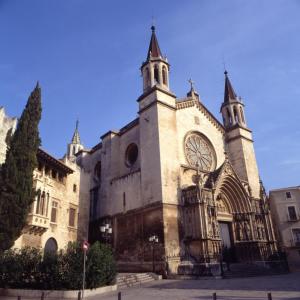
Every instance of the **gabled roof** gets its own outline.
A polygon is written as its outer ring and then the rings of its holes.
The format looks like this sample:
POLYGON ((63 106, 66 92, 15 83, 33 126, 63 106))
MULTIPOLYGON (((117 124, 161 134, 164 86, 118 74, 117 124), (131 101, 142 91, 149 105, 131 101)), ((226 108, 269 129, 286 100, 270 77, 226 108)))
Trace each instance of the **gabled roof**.
POLYGON ((150 56, 153 57, 162 57, 161 51, 159 46, 157 38, 155 32, 155 26, 153 26, 151 27, 152 33, 150 42, 147 56, 147 60, 151 59, 150 58, 150 56))
POLYGON ((216 117, 206 108, 204 104, 197 99, 194 99, 190 97, 182 99, 177 99, 176 104, 176 108, 177 110, 184 109, 194 106, 196 106, 213 124, 217 129, 223 133, 225 132, 225 131, 224 127, 216 117))
POLYGON ((70 174, 74 172, 74 170, 70 168, 65 164, 61 161, 55 158, 51 155, 42 149, 40 147, 37 152, 37 156, 38 160, 42 160, 46 162, 47 164, 51 165, 60 171, 64 172, 65 173, 70 174))

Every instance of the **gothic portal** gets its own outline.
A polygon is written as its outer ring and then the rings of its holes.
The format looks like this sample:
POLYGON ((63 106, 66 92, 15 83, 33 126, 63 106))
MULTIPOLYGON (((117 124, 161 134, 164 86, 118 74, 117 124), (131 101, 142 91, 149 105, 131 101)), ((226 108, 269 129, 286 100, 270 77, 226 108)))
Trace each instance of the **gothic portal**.
POLYGON ((90 172, 90 240, 105 240, 112 244, 116 252, 119 270, 128 271, 152 270, 152 260, 155 260, 154 270, 169 273, 205 273, 208 265, 218 264, 223 248, 230 249, 235 261, 265 260, 276 248, 273 229, 265 194, 259 175, 253 146, 252 133, 247 125, 243 101, 236 95, 226 71, 224 99, 221 105, 222 123, 208 110, 195 90, 192 81, 190 90, 185 98, 178 98, 171 92, 169 74, 170 66, 166 57, 162 55, 157 39, 154 26, 152 26, 152 33, 147 56, 141 67, 143 82, 142 94, 138 99, 138 117, 117 131, 110 131, 101 136, 101 142, 89 151, 81 150, 77 156, 77 161, 85 170, 90 172), (112 236, 102 236, 98 226, 108 223, 112 228, 112 236))

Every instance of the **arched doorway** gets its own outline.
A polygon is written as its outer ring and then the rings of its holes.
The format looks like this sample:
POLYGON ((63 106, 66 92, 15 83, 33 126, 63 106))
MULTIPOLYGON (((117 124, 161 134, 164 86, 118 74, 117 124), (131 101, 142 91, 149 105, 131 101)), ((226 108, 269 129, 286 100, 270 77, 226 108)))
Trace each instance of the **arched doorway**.
POLYGON ((216 198, 218 213, 217 222, 218 220, 221 241, 223 247, 230 248, 232 252, 237 260, 251 260, 253 243, 253 216, 251 206, 250 198, 241 182, 233 174, 229 174, 225 171, 218 184, 217 191, 217 198, 216 198))
POLYGON ((44 254, 53 254, 57 252, 58 248, 56 240, 53 238, 49 238, 46 243, 45 246, 44 250, 44 254))

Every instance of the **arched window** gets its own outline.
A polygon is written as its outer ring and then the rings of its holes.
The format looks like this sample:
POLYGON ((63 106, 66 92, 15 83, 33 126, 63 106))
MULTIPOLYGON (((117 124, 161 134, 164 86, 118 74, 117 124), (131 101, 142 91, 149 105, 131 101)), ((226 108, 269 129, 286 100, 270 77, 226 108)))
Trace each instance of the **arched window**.
POLYGON ((227 113, 229 124, 230 126, 232 124, 232 120, 230 112, 228 108, 227 109, 227 113))
POLYGON ((159 70, 157 65, 155 65, 154 68, 154 81, 156 83, 154 84, 159 83, 159 70))
POLYGON ((101 161, 98 161, 94 169, 94 173, 95 177, 99 180, 101 179, 101 161))
POLYGON ((237 111, 236 106, 233 107, 234 117, 235 123, 238 123, 239 121, 237 111))
POLYGON ((56 240, 53 238, 49 238, 46 243, 44 249, 44 255, 49 254, 47 255, 51 254, 55 254, 57 252, 58 248, 56 240))
POLYGON ((150 85, 150 72, 148 66, 145 70, 145 87, 151 86, 150 85))
POLYGON ((44 215, 45 205, 46 195, 44 191, 43 190, 41 197, 40 209, 39 214, 44 215))
POLYGON ((40 203, 41 197, 41 191, 40 188, 37 192, 36 199, 37 203, 36 201, 36 214, 40 213, 39 212, 40 203))
POLYGON ((76 151, 76 147, 74 145, 73 148, 72 155, 75 155, 76 151))
POLYGON ((243 124, 244 122, 245 124, 245 121, 242 107, 240 107, 240 112, 243 124))
POLYGON ((167 85, 167 71, 165 66, 162 67, 162 72, 163 84, 167 85))

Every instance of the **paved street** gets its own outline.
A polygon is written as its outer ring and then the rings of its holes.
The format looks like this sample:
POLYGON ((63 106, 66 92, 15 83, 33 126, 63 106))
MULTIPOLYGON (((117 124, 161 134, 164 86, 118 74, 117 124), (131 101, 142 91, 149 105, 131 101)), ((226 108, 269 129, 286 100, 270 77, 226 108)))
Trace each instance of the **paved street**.
MULTIPOLYGON (((121 290, 122 294, 122 300, 157 300, 161 299, 168 300, 194 299, 205 300, 211 300, 213 292, 217 292, 217 299, 228 300, 254 300, 267 299, 267 292, 272 292, 272 300, 286 299, 293 300, 300 299, 300 272, 291 274, 273 276, 257 277, 252 278, 213 280, 214 279, 204 280, 164 280, 145 284, 141 287, 137 287, 121 290)), ((89 300, 114 300, 118 299, 117 292, 86 298, 89 300)))

